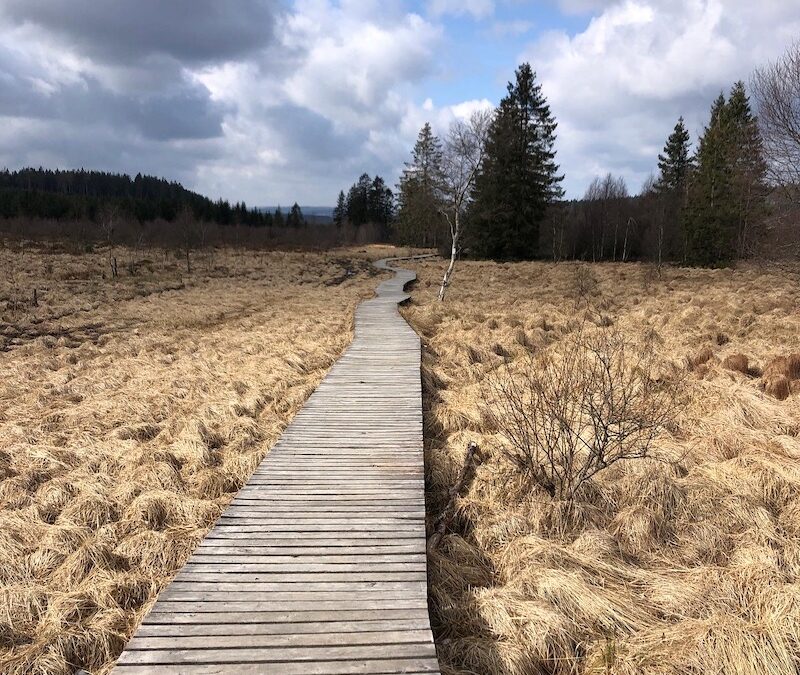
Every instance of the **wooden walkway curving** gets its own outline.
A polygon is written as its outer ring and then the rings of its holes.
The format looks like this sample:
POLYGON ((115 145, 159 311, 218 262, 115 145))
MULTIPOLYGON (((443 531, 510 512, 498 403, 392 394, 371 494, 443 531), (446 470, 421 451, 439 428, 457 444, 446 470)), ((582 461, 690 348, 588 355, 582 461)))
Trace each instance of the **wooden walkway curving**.
POLYGON ((428 616, 419 338, 398 313, 396 304, 407 297, 402 289, 416 277, 410 270, 397 270, 394 278, 380 283, 376 297, 357 307, 354 340, 171 584, 166 588, 123 653, 114 672, 122 675, 137 673, 210 673, 341 674, 439 673, 428 616))

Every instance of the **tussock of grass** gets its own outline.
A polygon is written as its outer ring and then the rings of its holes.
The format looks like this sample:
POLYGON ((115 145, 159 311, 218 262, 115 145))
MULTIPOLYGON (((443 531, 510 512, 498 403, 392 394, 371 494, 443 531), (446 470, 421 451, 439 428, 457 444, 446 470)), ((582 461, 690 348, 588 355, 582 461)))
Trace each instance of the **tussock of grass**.
MULTIPOLYGON (((39 307, 0 305, 3 330, 0 336, 0 567, 0 672, 12 675, 27 673, 68 674, 82 667, 94 673, 107 672, 158 593, 176 573, 351 338, 353 309, 377 284, 369 260, 385 251, 365 249, 322 254, 220 251, 194 262, 195 274, 182 277, 181 262, 156 251, 139 254, 156 261, 138 276, 103 280, 106 255, 0 251, 0 265, 13 272, 0 281, 0 297, 27 296, 33 287, 38 289, 39 307)), ((132 253, 119 251, 120 260, 132 253)))
POLYGON ((468 441, 475 440, 490 457, 478 470, 470 492, 461 498, 451 531, 430 555, 431 607, 443 672, 518 675, 534 673, 661 674, 715 673, 788 675, 800 671, 800 384, 791 356, 800 353, 800 291, 787 275, 761 267, 713 271, 666 268, 661 278, 649 279, 646 294, 631 265, 497 264, 464 261, 444 306, 434 300, 442 265, 432 262, 416 263, 420 280, 404 313, 412 324, 424 327, 425 424, 431 433, 426 453, 429 510, 437 514, 457 473, 468 441), (692 371, 685 383, 688 405, 675 426, 657 442, 658 458, 619 463, 602 472, 572 505, 527 488, 496 450, 502 439, 480 414, 488 379, 518 367, 574 332, 582 321, 652 343, 665 365, 655 380, 668 382, 692 371))

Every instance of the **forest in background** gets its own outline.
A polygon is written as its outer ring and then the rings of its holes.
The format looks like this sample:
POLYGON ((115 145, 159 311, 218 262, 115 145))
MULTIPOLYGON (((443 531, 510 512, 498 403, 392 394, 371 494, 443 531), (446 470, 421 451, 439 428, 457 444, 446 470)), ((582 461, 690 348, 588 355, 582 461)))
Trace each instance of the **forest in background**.
POLYGON ((443 139, 435 136, 429 123, 423 125, 398 187, 397 232, 400 242, 451 250, 453 256, 500 260, 550 259, 554 260, 617 261, 641 260, 716 267, 751 257, 797 257, 800 247, 797 223, 798 177, 775 167, 795 165, 779 154, 800 151, 800 134, 786 127, 786 120, 800 121, 800 57, 790 53, 784 60, 795 59, 792 69, 775 64, 755 74, 750 85, 765 116, 757 117, 744 82, 736 82, 727 95, 721 93, 711 106, 708 122, 695 146, 681 116, 658 156, 658 172, 650 175, 638 194, 631 194, 624 178, 610 173, 594 178, 582 199, 564 200, 555 148, 557 124, 530 64, 522 64, 499 107, 486 116, 455 122, 443 139), (770 114, 769 104, 780 100, 786 109, 770 114), (789 70, 797 79, 787 81, 789 70))
POLYGON ((391 242, 410 246, 438 248, 454 262, 460 256, 499 260, 551 259, 556 260, 673 262, 702 266, 720 266, 750 257, 796 258, 800 252, 798 229, 800 133, 800 47, 795 46, 779 61, 755 71, 748 88, 740 81, 713 102, 706 127, 695 144, 681 116, 657 158, 658 169, 634 195, 622 177, 609 174, 593 179, 582 199, 564 200, 563 177, 556 160, 557 123, 531 65, 521 64, 496 110, 476 112, 470 120, 456 120, 443 138, 436 137, 429 123, 424 125, 394 192, 380 175, 363 174, 349 189, 340 191, 331 224, 306 220, 297 202, 286 214, 249 207, 243 202, 215 201, 162 178, 81 170, 26 169, 0 172, 0 230, 7 235, 36 240, 62 240, 84 249, 102 243, 135 246, 156 245, 186 250, 221 245, 267 248, 287 246, 319 248, 354 243, 391 242))

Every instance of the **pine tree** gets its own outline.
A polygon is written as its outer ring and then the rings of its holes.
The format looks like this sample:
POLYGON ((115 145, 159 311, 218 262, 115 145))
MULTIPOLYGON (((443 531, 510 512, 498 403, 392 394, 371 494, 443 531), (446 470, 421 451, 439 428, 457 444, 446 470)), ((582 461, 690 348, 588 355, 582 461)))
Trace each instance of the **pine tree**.
POLYGON ((369 196, 372 180, 368 174, 364 173, 359 178, 357 182, 349 190, 346 202, 347 219, 355 226, 361 226, 368 222, 369 218, 368 207, 369 196))
POLYGON ((766 179, 767 167, 764 157, 763 144, 756 117, 753 114, 743 81, 739 81, 732 88, 728 102, 727 109, 730 138, 728 162, 730 166, 736 225, 736 255, 741 258, 748 254, 759 236, 765 210, 765 202, 767 191, 766 179))
POLYGON ((333 219, 334 223, 337 227, 341 227, 345 220, 346 219, 347 211, 345 196, 344 191, 340 191, 337 201, 337 204, 333 211, 333 219))
POLYGON ((530 65, 524 62, 516 71, 516 82, 508 84, 506 97, 502 99, 489 132, 482 169, 476 180, 475 198, 472 210, 474 247, 478 254, 495 259, 533 258, 538 252, 540 223, 544 220, 547 206, 564 196, 560 185, 564 175, 558 175, 558 166, 555 162, 555 132, 557 125, 530 65))
POLYGON ((288 227, 297 228, 304 226, 306 223, 302 211, 297 202, 295 202, 292 207, 287 217, 286 223, 288 227))
POLYGON ((692 165, 692 159, 690 153, 690 136, 684 122, 684 118, 680 117, 665 145, 663 153, 658 155, 658 165, 660 173, 657 185, 658 190, 664 192, 680 192, 685 189, 692 165))
POLYGON ((733 201, 730 159, 731 132, 728 107, 723 94, 720 94, 712 106, 709 124, 699 142, 696 159, 697 167, 689 192, 686 232, 687 257, 690 262, 702 265, 718 265, 732 260, 735 255, 735 215, 732 206, 733 201))
POLYGON ((657 221, 657 261, 660 265, 665 254, 671 257, 678 254, 680 249, 680 233, 683 229, 688 195, 688 187, 695 160, 690 153, 690 136, 682 116, 680 117, 666 143, 663 152, 658 157, 659 176, 655 185, 655 193, 659 206, 657 221))
POLYGON ((440 192, 442 177, 442 147, 440 139, 434 135, 430 124, 426 122, 420 131, 412 153, 412 162, 407 162, 399 183, 398 207, 398 227, 403 243, 420 246, 436 246, 444 231, 444 226, 439 211, 441 205, 440 192))
POLYGON ((284 218, 280 207, 277 207, 274 213, 273 218, 273 224, 277 227, 284 227, 284 218))
POLYGON ((697 156, 697 168, 689 193, 689 210, 686 230, 687 238, 687 251, 690 261, 705 265, 724 264, 749 253, 756 240, 762 225, 767 191, 766 180, 766 165, 763 154, 762 140, 743 83, 738 81, 733 87, 727 102, 721 93, 712 108, 710 122, 700 141, 697 156))
POLYGON ((377 224, 380 229, 380 238, 383 240, 387 239, 389 234, 389 228, 393 215, 393 192, 386 186, 383 178, 376 175, 370 187, 368 195, 368 221, 377 224))

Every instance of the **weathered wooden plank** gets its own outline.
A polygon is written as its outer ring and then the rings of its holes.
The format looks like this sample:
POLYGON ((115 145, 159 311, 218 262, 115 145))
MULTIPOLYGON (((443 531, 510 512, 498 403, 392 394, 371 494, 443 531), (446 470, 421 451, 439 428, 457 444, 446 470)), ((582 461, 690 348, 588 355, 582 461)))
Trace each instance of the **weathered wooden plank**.
MULTIPOLYGON (((377 673, 384 675, 402 674, 407 675, 427 675, 438 672, 438 663, 434 657, 424 658, 352 660, 313 662, 270 662, 268 672, 283 675, 357 675, 377 673)), ((224 669, 218 664, 164 664, 155 671, 151 665, 118 665, 119 672, 124 675, 149 675, 154 672, 166 675, 218 675, 222 673, 235 673, 239 675, 264 675, 265 669, 263 663, 234 663, 234 668, 224 669)))
POLYGON ((281 624, 298 623, 330 623, 332 628, 342 621, 390 620, 391 619, 427 621, 427 610, 405 608, 401 609, 318 610, 312 611, 255 611, 245 612, 221 609, 217 611, 198 612, 183 609, 179 612, 163 610, 158 602, 145 620, 145 623, 166 623, 170 624, 183 623, 229 623, 233 622, 248 623, 277 623, 281 624))
POLYGON ((361 561, 354 563, 305 563, 300 560, 283 563, 262 562, 258 563, 245 563, 194 562, 191 558, 184 567, 189 571, 224 571, 274 573, 311 572, 327 572, 332 573, 355 572, 396 572, 425 570, 425 561, 415 562, 385 562, 371 563, 367 561, 361 561))
POLYGON ((281 583, 255 582, 246 577, 239 581, 210 582, 176 579, 164 590, 161 597, 175 589, 198 591, 247 591, 260 592, 318 594, 314 597, 320 597, 327 593, 364 593, 368 592, 383 593, 390 596, 397 592, 426 595, 428 586, 423 582, 319 582, 315 583, 307 582, 300 584, 288 582, 281 583))
POLYGON ((239 647, 260 648, 297 647, 317 648, 327 646, 363 646, 380 644, 389 645, 412 643, 425 643, 430 641, 430 632, 425 630, 383 630, 385 631, 337 633, 339 634, 321 633, 264 634, 255 633, 224 635, 209 635, 176 637, 168 636, 146 636, 138 635, 126 646, 130 650, 212 649, 239 647))
POLYGON ((286 661, 302 662, 347 659, 416 658, 435 657, 435 650, 432 641, 419 643, 358 645, 348 646, 262 648, 253 649, 243 648, 140 650, 125 651, 120 663, 147 665, 197 663, 201 664, 216 663, 260 663, 267 664, 286 661))
POLYGON ((392 592, 381 589, 373 591, 261 591, 247 590, 243 591, 186 589, 182 586, 176 588, 170 587, 162 593, 159 600, 184 603, 278 603, 277 606, 282 607, 288 602, 297 607, 301 602, 317 609, 324 609, 328 607, 336 607, 335 603, 350 602, 356 604, 356 609, 367 608, 365 603, 374 602, 384 606, 388 604, 395 608, 401 607, 404 602, 416 601, 412 607, 423 607, 427 599, 426 593, 401 589, 392 592))
POLYGON ((406 563, 425 564, 425 553, 409 553, 405 552, 373 554, 368 556, 360 554, 347 554, 297 555, 265 554, 257 552, 247 554, 239 553, 235 554, 213 553, 202 551, 192 556, 192 561, 196 564, 202 563, 225 564, 267 564, 271 566, 287 564, 292 565, 323 565, 327 567, 331 565, 341 566, 346 564, 373 565, 406 563))
POLYGON ((197 554, 210 555, 272 555, 305 556, 348 555, 368 556, 377 555, 391 555, 412 553, 421 554, 425 553, 424 544, 412 539, 414 543, 403 545, 388 545, 384 546, 368 544, 362 546, 344 545, 339 544, 328 546, 307 546, 301 547, 293 546, 253 545, 249 542, 244 546, 217 546, 206 540, 196 550, 197 554))
POLYGON ((301 584, 309 582, 335 582, 408 581, 425 581, 427 577, 424 571, 387 572, 383 571, 315 572, 263 573, 243 572, 238 570, 224 569, 201 570, 183 569, 175 579, 206 581, 231 581, 235 579, 246 579, 250 581, 261 581, 275 583, 283 582, 301 584))
POLYGON ((416 619, 397 619, 325 622, 267 623, 186 623, 167 624, 143 623, 137 633, 137 637, 163 637, 229 635, 305 635, 322 634, 335 636, 339 634, 352 633, 398 631, 423 631, 427 629, 427 620, 421 615, 416 619))

